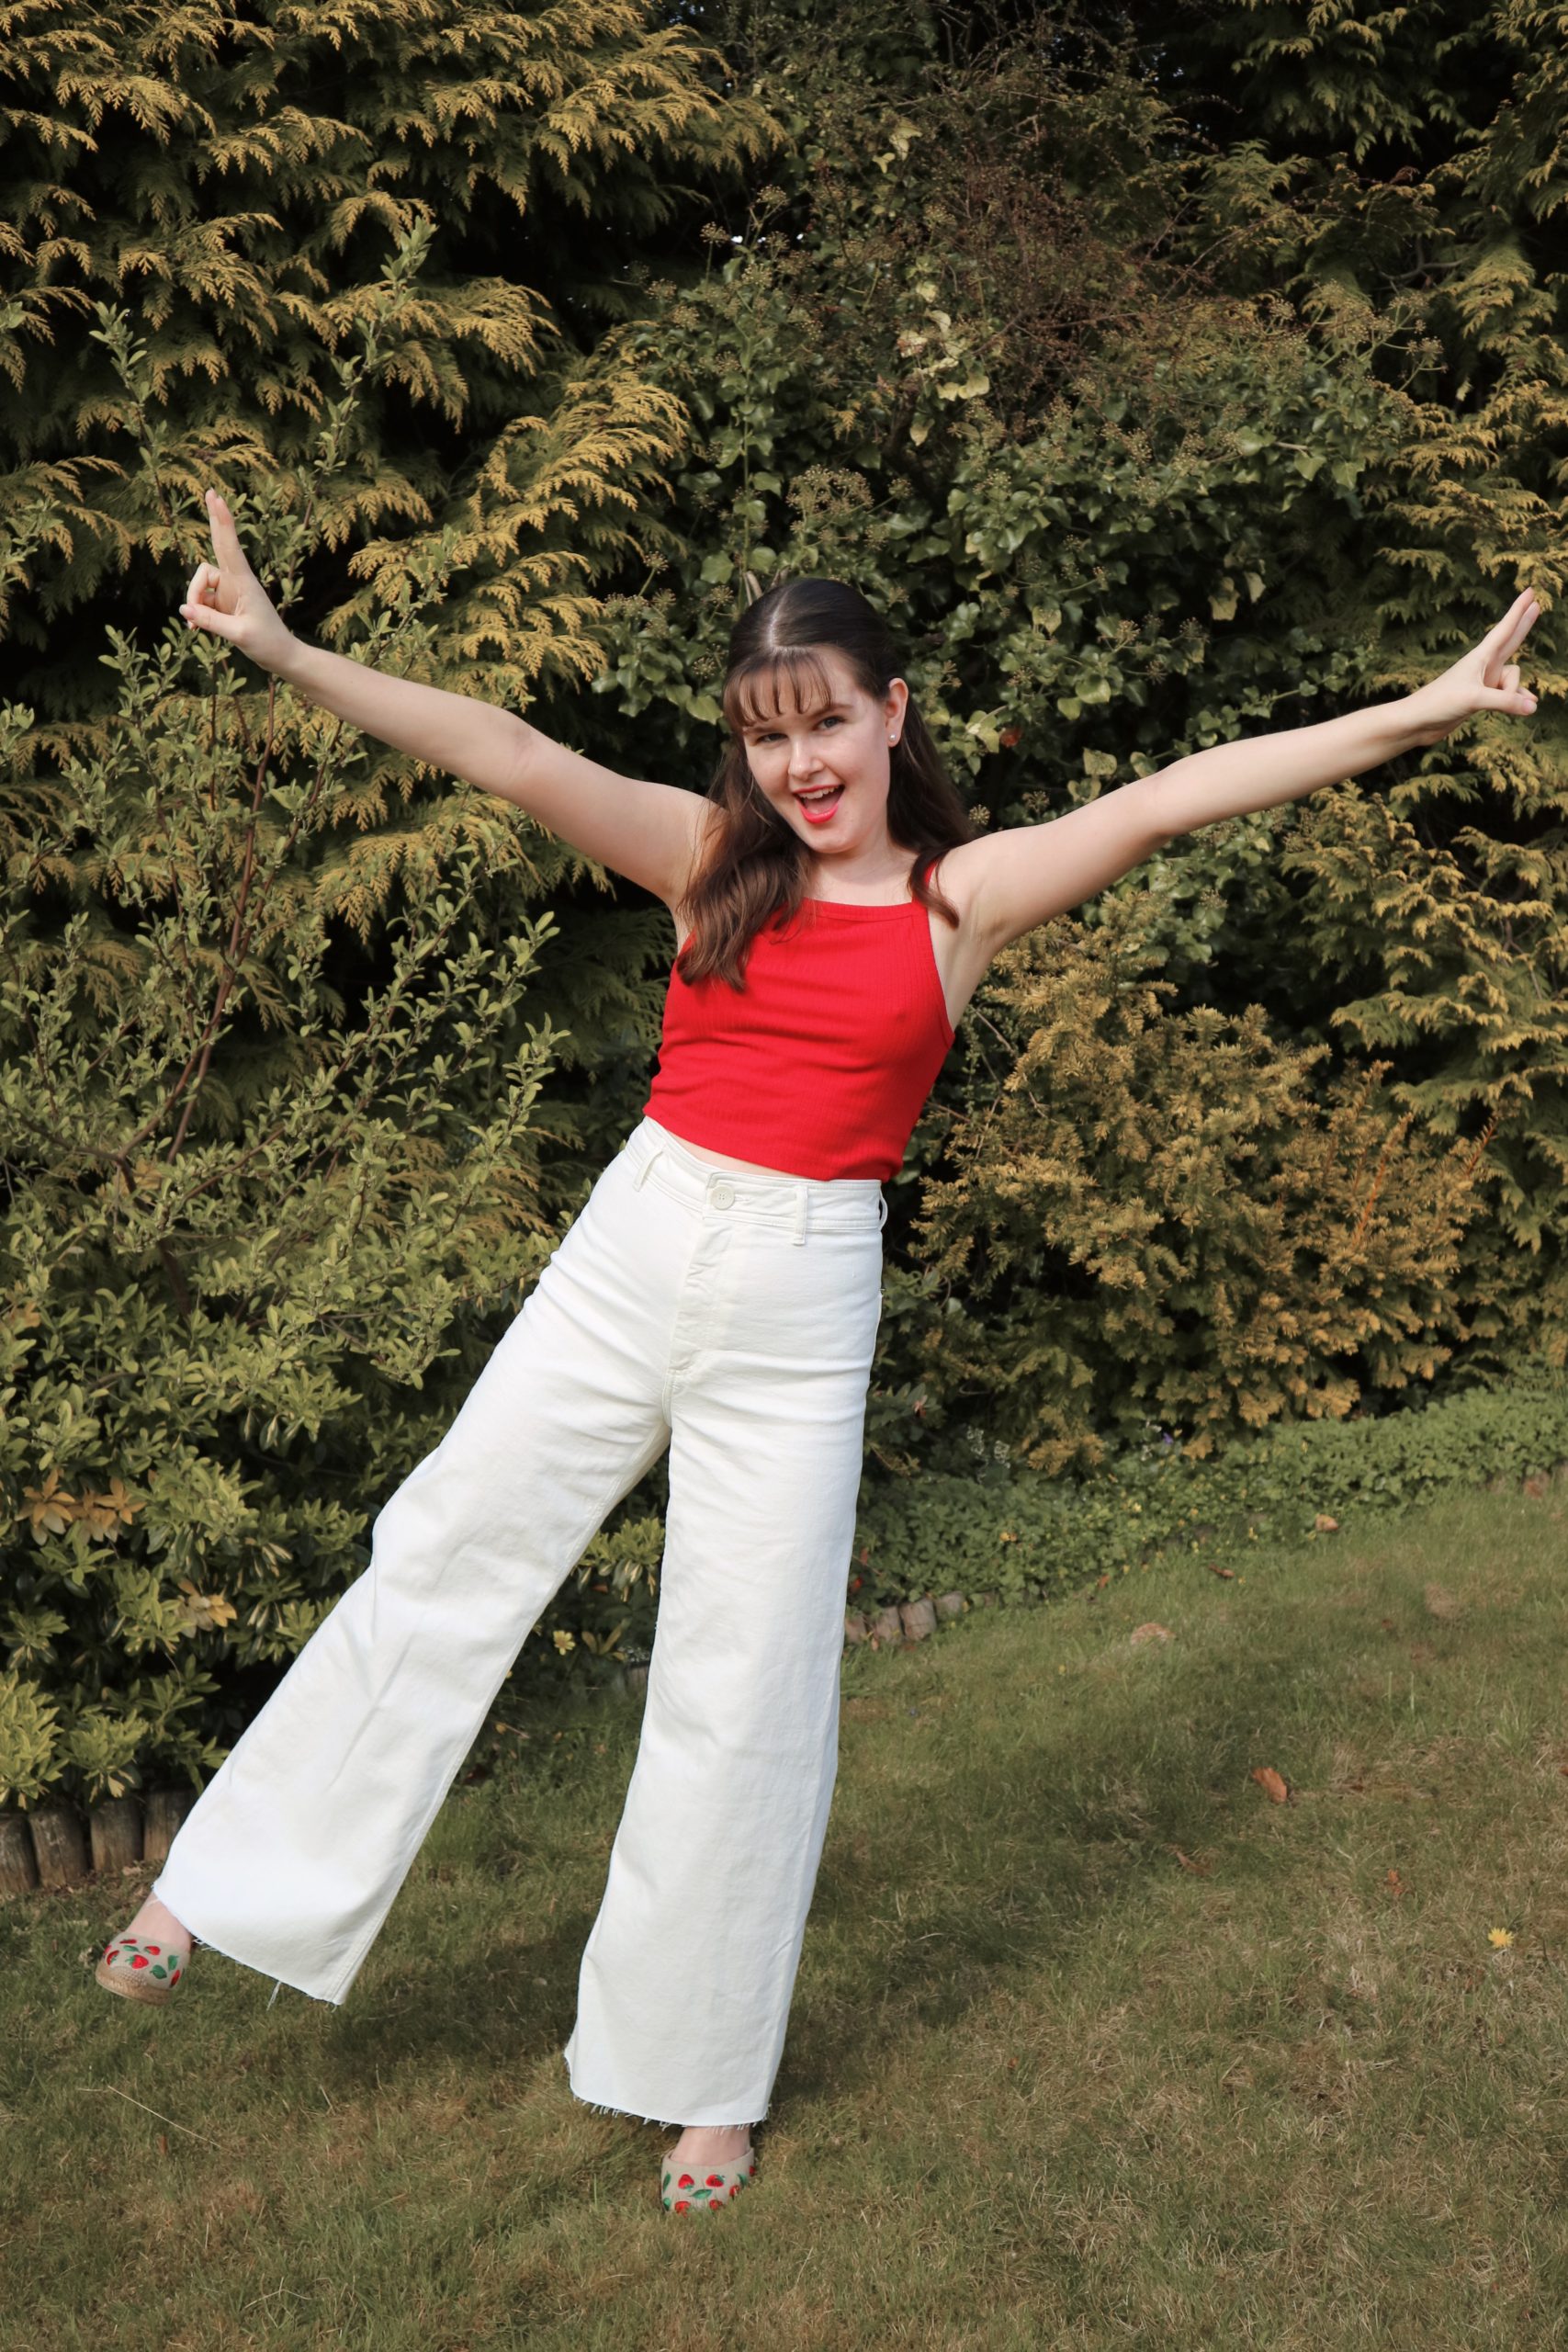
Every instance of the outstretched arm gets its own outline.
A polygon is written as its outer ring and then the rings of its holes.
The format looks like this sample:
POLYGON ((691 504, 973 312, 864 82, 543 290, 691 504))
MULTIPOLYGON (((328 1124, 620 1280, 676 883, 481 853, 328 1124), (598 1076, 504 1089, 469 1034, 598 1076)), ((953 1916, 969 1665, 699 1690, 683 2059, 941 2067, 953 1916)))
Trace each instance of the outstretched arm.
POLYGON ((514 714, 480 700, 396 677, 299 639, 288 629, 245 558, 229 508, 218 492, 206 492, 215 560, 198 565, 179 611, 189 626, 221 637, 313 703, 400 751, 515 803, 549 831, 591 858, 669 899, 684 890, 708 806, 700 795, 656 783, 628 779, 567 749, 514 714))
POLYGON ((1527 716, 1536 708, 1536 697, 1522 689, 1514 658, 1541 610, 1531 591, 1525 591, 1489 634, 1442 674, 1406 696, 1314 725, 1213 746, 1040 825, 995 832, 956 853, 969 872, 979 926, 992 951, 1105 888, 1171 840, 1207 824, 1282 804, 1443 738, 1466 718, 1483 708, 1527 716))

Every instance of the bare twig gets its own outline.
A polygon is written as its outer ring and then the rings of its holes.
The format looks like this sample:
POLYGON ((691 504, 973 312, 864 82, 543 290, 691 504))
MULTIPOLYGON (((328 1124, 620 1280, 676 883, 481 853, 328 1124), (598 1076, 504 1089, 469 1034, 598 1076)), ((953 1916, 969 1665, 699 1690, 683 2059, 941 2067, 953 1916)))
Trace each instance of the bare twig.
POLYGON ((118 2096, 162 2121, 213 2146, 221 2149, 225 2144, 149 2107, 114 2086, 97 2085, 83 2085, 76 2086, 84 2090, 118 2096))

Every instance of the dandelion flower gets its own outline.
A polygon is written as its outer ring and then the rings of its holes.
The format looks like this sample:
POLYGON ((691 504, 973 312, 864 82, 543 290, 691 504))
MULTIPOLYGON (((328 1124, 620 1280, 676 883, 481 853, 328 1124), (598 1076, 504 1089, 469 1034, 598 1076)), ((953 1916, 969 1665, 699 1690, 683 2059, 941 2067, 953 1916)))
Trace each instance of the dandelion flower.
POLYGON ((1515 1940, 1513 1932, 1506 1928, 1493 1928, 1489 1932, 1489 1941, 1493 1948, 1500 1950, 1510 1948, 1515 1940))

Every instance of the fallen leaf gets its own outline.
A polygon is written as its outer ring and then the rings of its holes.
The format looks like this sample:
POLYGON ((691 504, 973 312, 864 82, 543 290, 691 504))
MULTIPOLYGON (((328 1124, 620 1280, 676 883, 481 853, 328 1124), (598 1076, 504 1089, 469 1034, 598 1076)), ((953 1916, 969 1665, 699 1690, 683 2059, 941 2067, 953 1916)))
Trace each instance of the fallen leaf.
POLYGON ((1450 1620, 1461 1612, 1462 1603, 1451 1591, 1436 1583, 1428 1583, 1424 1589, 1425 1605, 1428 1613, 1440 1620, 1450 1620))
POLYGON ((1324 1513, 1319 1513, 1314 1517, 1314 1532, 1338 1532, 1339 1522, 1335 1518, 1324 1513))
POLYGON ((1169 1629, 1156 1622, 1149 1621, 1134 1628, 1129 1638, 1132 1645, 1141 1645, 1156 1641, 1164 1643, 1171 1640, 1173 1636, 1169 1629))
POLYGON ((1527 1499, 1538 1500, 1543 1498, 1547 1491, 1547 1480, 1542 1476, 1536 1475, 1524 1478, 1522 1491, 1527 1499))
POLYGON ((1234 1580, 1235 1577, 1235 1572, 1216 1563, 1208 1563, 1210 1572, 1225 1580, 1234 1580))
POLYGON ((1405 1890, 1398 1871, 1392 1868, 1387 1872, 1386 1883, 1393 1894, 1397 1897, 1403 1896, 1405 1890))
POLYGON ((1170 1849, 1183 1869, 1195 1874, 1208 1876, 1212 1870, 1212 1862, 1195 1860, 1189 1857, 1179 1847, 1173 1846, 1170 1849))
POLYGON ((1258 1784, 1272 1802, 1280 1804, 1287 1802, 1290 1793, 1289 1785, 1280 1774, 1271 1767, 1253 1768, 1250 1776, 1258 1784))

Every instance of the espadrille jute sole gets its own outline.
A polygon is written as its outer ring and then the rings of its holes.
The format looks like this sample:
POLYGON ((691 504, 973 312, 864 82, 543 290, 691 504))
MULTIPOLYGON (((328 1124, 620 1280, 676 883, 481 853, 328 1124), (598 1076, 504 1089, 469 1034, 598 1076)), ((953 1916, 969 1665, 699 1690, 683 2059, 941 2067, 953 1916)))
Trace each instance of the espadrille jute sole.
POLYGON ((716 2211, 732 2201, 755 2176, 757 2167, 753 2151, 749 2146, 734 2163, 677 2165, 668 2158, 661 2170, 661 2201, 665 2210, 675 2212, 693 2211, 716 2211))
POLYGON ((121 1936, 107 1946, 95 1971, 96 1981, 109 1993, 139 2002, 160 2005, 167 2002, 186 1973, 188 1959, 166 1945, 121 1936))

